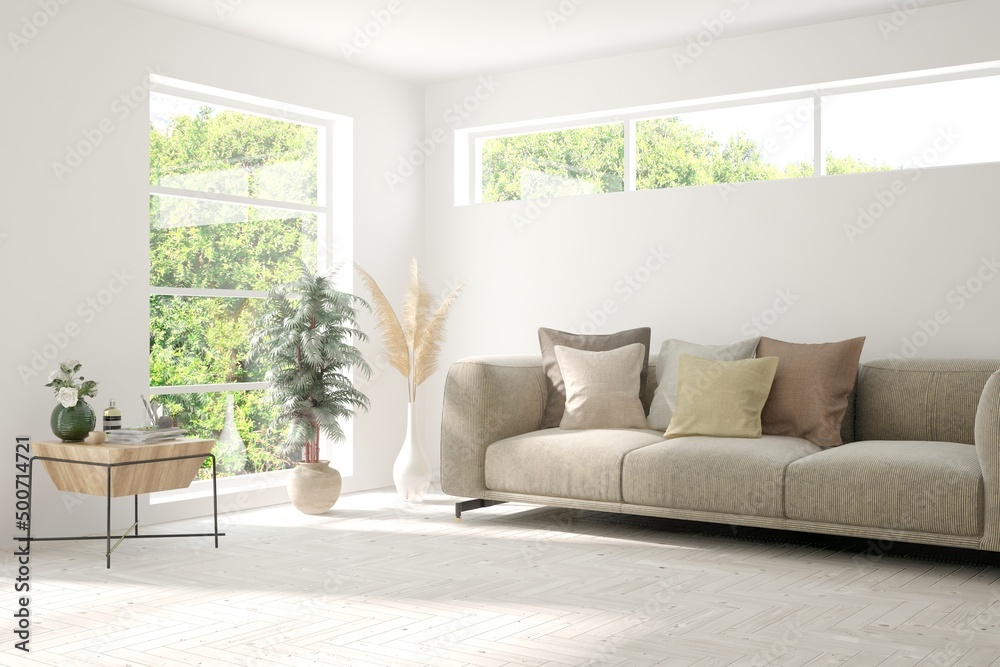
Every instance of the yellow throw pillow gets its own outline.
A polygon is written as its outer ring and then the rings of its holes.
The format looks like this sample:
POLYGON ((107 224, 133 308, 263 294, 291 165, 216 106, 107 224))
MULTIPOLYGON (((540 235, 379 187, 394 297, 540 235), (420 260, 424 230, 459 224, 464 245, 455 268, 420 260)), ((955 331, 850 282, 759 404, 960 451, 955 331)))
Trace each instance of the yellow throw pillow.
POLYGON ((679 361, 678 392, 677 406, 664 437, 707 436, 749 438, 761 438, 761 412, 768 397, 778 364, 778 357, 770 357, 732 361, 707 360, 689 355, 681 355, 679 361))

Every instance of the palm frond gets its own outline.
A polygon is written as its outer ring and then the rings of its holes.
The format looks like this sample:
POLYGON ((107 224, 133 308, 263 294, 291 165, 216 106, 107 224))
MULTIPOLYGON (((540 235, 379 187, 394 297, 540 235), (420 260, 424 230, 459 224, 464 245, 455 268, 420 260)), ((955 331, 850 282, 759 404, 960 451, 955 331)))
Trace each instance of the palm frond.
POLYGON ((359 266, 355 265, 363 284, 370 294, 377 325, 382 334, 387 356, 390 364, 405 377, 410 378, 410 349, 400 322, 386 297, 374 279, 363 269, 359 266))
POLYGON ((351 367, 357 367, 367 376, 372 372, 359 351, 351 344, 351 339, 364 340, 364 335, 357 327, 356 306, 369 307, 363 299, 336 290, 332 274, 316 275, 303 265, 301 277, 270 290, 251 342, 251 358, 265 366, 269 401, 276 409, 271 426, 273 430, 285 430, 286 436, 283 451, 289 454, 301 450, 305 462, 315 462, 318 456, 318 445, 321 432, 335 438, 341 430, 336 420, 354 417, 354 409, 368 409, 368 399, 355 389, 347 373, 351 367))

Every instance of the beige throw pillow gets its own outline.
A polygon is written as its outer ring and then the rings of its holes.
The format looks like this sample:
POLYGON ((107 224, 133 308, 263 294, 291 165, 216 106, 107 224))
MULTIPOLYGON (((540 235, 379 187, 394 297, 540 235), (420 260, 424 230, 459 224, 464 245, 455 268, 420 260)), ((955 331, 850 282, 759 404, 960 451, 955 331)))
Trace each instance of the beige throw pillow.
POLYGON ((682 354, 708 359, 729 361, 753 358, 759 341, 756 337, 725 345, 702 345, 675 339, 666 340, 661 345, 656 365, 657 384, 649 411, 648 422, 651 429, 664 430, 668 427, 677 404, 677 392, 679 365, 679 359, 682 354))
POLYGON ((779 360, 773 357, 732 361, 708 360, 682 354, 679 359, 678 394, 676 409, 664 437, 668 439, 687 436, 707 436, 749 438, 761 438, 761 411, 767 399, 779 360))
POLYGON ((650 328, 645 327, 622 331, 605 335, 590 335, 569 333, 547 328, 539 328, 538 333, 544 374, 546 378, 547 400, 541 428, 551 428, 560 426, 566 399, 564 381, 553 350, 556 345, 577 349, 595 351, 605 351, 619 348, 634 343, 642 343, 646 348, 640 385, 645 388, 651 333, 650 328))
POLYGON ((565 386, 566 395, 565 408, 559 426, 564 429, 647 428, 646 418, 640 398, 640 378, 646 356, 646 346, 636 343, 608 351, 600 352, 575 349, 559 345, 553 347, 565 386))
POLYGON ((847 410, 849 397, 854 388, 858 372, 858 366, 865 338, 861 337, 834 343, 814 344, 798 344, 762 337, 757 349, 757 356, 775 356, 780 360, 771 393, 762 413, 763 432, 770 435, 780 435, 804 438, 821 448, 842 445, 841 426, 847 410))

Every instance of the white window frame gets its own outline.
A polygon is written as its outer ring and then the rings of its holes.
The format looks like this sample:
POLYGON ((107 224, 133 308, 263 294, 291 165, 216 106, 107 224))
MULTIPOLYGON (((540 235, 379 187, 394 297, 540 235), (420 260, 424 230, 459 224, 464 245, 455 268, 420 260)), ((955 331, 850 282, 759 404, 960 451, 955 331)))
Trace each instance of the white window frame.
MULTIPOLYGON (((335 275, 337 288, 354 294, 353 263, 353 118, 346 116, 307 108, 158 75, 150 74, 151 91, 317 128, 318 134, 317 205, 280 201, 154 185, 149 186, 149 196, 185 197, 258 208, 273 208, 315 215, 317 220, 318 271, 323 272, 334 266, 346 267, 335 275)), ((262 493, 274 487, 283 485, 289 470, 224 477, 218 480, 219 493, 262 493)), ((320 457, 332 460, 344 478, 353 475, 353 424, 349 421, 343 424, 345 439, 335 447, 325 436, 321 438, 320 457)), ((247 382, 153 387, 148 387, 148 393, 155 395, 171 394, 239 392, 267 389, 267 382, 247 382)), ((265 298, 267 291, 199 288, 166 288, 149 285, 149 296, 265 298)), ((211 480, 194 481, 187 489, 150 494, 150 505, 190 500, 211 494, 211 480)))
POLYGON ((543 119, 496 124, 455 130, 455 206, 482 204, 482 142, 489 139, 618 123, 623 123, 625 130, 625 192, 636 192, 635 126, 640 121, 691 113, 762 103, 814 99, 814 176, 826 176, 825 159, 822 149, 822 118, 823 98, 827 96, 1000 75, 1000 61, 980 63, 825 83, 675 102, 543 119))

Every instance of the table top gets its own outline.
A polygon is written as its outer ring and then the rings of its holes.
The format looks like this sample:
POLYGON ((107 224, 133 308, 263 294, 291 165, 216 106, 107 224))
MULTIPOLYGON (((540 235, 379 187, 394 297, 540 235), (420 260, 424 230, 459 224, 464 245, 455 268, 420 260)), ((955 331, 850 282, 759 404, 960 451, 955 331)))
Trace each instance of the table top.
POLYGON ((98 445, 82 442, 31 441, 30 445, 32 452, 39 456, 100 463, 116 463, 130 461, 151 460, 197 454, 210 454, 215 444, 214 440, 187 438, 148 444, 104 443, 98 445))

